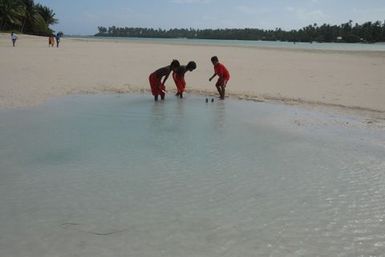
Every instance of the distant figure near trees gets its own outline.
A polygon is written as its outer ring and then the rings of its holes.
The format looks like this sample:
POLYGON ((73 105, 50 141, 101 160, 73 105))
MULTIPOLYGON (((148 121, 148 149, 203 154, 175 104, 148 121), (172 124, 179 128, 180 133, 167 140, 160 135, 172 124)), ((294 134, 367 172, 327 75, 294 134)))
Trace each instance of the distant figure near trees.
POLYGON ((16 43, 16 42, 18 38, 16 34, 13 32, 11 32, 11 39, 13 46, 14 48, 16 43))
POLYGON ((164 100, 166 91, 165 87, 165 83, 169 76, 171 72, 172 71, 176 72, 176 69, 180 67, 180 64, 178 60, 173 60, 170 65, 160 68, 149 75, 149 82, 151 87, 151 91, 155 101, 158 101, 159 94, 161 98, 161 100, 164 100), (162 80, 163 77, 163 82, 162 80))
POLYGON ((214 66, 214 74, 209 79, 210 82, 215 76, 218 76, 219 77, 216 83, 216 87, 222 100, 225 98, 225 90, 228 80, 229 82, 230 76, 230 75, 228 71, 224 65, 220 63, 217 56, 213 56, 211 59, 211 61, 214 66))
POLYGON ((55 35, 51 34, 50 35, 48 39, 49 45, 49 47, 54 47, 55 43, 55 35))
POLYGON ((56 35, 56 44, 58 49, 59 47, 60 42, 62 35, 63 37, 63 33, 62 32, 58 32, 56 35))
POLYGON ((178 96, 181 98, 183 98, 183 93, 185 89, 186 84, 184 76, 187 71, 191 71, 190 72, 196 69, 196 64, 194 61, 190 61, 186 66, 183 66, 183 65, 176 69, 173 73, 173 78, 177 88, 177 91, 176 96, 178 96))

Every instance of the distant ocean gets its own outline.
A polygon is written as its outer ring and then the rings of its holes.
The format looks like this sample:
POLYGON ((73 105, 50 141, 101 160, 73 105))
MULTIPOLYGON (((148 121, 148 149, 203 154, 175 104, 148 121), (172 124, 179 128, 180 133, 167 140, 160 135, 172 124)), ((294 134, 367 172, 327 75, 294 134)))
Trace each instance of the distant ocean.
POLYGON ((277 48, 302 49, 325 50, 352 51, 385 51, 385 43, 368 44, 360 43, 319 43, 315 42, 311 43, 296 42, 296 43, 291 42, 273 41, 263 41, 241 40, 226 40, 204 39, 196 39, 178 38, 174 39, 156 38, 145 38, 123 37, 92 37, 79 37, 82 38, 92 38, 106 40, 111 40, 134 41, 154 42, 172 44, 182 44, 203 45, 226 46, 260 47, 277 48))

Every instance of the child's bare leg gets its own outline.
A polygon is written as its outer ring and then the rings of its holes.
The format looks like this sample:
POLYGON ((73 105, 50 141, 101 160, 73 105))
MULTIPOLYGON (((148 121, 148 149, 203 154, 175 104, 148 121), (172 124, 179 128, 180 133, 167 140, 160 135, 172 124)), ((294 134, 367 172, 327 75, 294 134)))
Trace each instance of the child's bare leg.
POLYGON ((225 88, 226 87, 222 86, 221 85, 222 91, 221 99, 224 99, 225 97, 225 88))
POLYGON ((218 85, 216 85, 218 92, 221 98, 222 94, 221 95, 222 92, 221 87, 218 85))
POLYGON ((224 99, 224 89, 223 85, 218 85, 217 87, 220 97, 220 99, 224 99))

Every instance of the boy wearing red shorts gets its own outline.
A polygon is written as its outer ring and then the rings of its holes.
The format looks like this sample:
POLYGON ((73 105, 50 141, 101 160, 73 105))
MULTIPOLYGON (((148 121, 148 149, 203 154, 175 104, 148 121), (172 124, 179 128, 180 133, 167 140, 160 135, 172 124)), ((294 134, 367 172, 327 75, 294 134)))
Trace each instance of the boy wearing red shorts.
POLYGON ((180 68, 180 64, 178 60, 173 60, 169 66, 167 66, 160 68, 154 72, 150 74, 149 78, 150 88, 151 86, 151 91, 155 101, 158 101, 158 96, 160 95, 161 96, 161 100, 164 100, 165 96, 165 83, 169 76, 171 72, 171 71, 175 71, 179 66, 180 68), (164 78, 163 80, 162 82, 162 78, 164 78))
POLYGON ((218 75, 219 77, 216 83, 216 87, 222 100, 225 98, 225 90, 228 80, 229 82, 230 76, 230 75, 228 71, 224 65, 220 63, 217 56, 213 56, 211 59, 211 61, 214 66, 214 72, 213 76, 209 78, 209 81, 211 81, 214 77, 218 75))
POLYGON ((177 91, 176 96, 178 96, 181 98, 183 98, 183 93, 185 89, 186 83, 184 77, 185 73, 188 71, 192 72, 195 68, 196 70, 196 64, 194 61, 190 61, 186 66, 181 66, 178 68, 173 72, 173 78, 177 88, 177 91))

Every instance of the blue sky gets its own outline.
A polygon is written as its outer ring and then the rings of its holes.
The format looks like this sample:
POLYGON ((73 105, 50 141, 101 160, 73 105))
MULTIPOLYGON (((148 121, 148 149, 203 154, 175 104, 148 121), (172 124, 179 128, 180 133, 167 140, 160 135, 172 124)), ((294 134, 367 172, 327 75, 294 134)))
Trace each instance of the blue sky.
POLYGON ((157 28, 243 28, 248 27, 270 29, 278 27, 285 29, 297 29, 304 26, 315 23, 321 24, 325 23, 338 24, 352 20, 359 23, 385 19, 385 0, 262 0, 126 0, 35 0, 35 3, 41 3, 53 9, 60 22, 52 28, 62 31, 66 34, 86 35, 95 34, 98 26, 148 27, 157 28))

